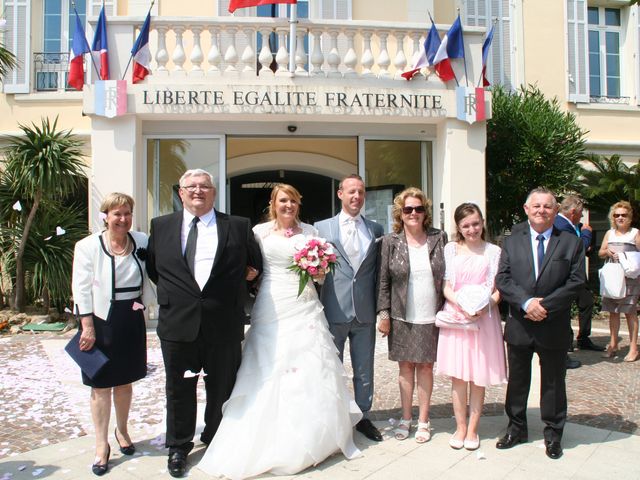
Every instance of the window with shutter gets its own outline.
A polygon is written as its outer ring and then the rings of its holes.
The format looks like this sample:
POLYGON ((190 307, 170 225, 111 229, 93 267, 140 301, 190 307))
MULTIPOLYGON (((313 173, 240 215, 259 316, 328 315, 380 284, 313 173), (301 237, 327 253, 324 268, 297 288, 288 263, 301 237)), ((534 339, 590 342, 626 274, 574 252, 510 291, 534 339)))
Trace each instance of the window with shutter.
POLYGON ((640 8, 638 5, 634 5, 631 9, 631 19, 635 18, 635 36, 636 38, 634 55, 635 73, 635 89, 636 105, 640 105, 640 8))
POLYGON ((513 89, 514 70, 515 66, 514 55, 514 36, 512 30, 512 24, 513 12, 509 0, 464 0, 463 21, 465 25, 490 28, 494 20, 496 21, 491 52, 487 64, 487 76, 490 84, 499 84, 509 89, 513 89))
MULTIPOLYGON (((98 16, 103 4, 103 0, 89 0, 90 4, 87 10, 87 16, 98 16)), ((107 17, 117 15, 117 0, 104 0, 105 10, 107 17)), ((130 0, 129 8, 131 9, 132 0, 130 0)), ((130 13, 130 15, 134 15, 134 13, 130 13)), ((144 13, 146 15, 146 8, 144 13)), ((147 10, 148 8, 148 1, 147 4, 147 10)))
POLYGON ((567 31, 568 39, 567 45, 568 85, 569 101, 576 103, 589 103, 589 92, 587 58, 588 53, 587 46, 587 0, 566 0, 567 31))
POLYGON ((8 72, 3 81, 4 93, 30 93, 30 68, 31 64, 30 27, 30 0, 6 0, 4 3, 4 9, 7 22, 7 29, 4 35, 4 43, 6 48, 14 54, 17 60, 18 64, 16 68, 8 72))

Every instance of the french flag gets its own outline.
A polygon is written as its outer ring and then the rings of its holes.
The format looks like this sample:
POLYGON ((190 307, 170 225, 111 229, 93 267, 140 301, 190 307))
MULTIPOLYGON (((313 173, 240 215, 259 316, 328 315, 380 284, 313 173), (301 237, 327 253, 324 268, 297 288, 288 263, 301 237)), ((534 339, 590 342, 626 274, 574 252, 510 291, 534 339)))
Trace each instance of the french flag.
POLYGON ((273 4, 296 4, 298 0, 230 0, 228 11, 232 14, 236 9, 240 8, 244 8, 262 5, 273 4))
POLYGON ((453 72, 449 63, 450 62, 441 63, 435 66, 435 58, 438 51, 441 45, 441 41, 433 19, 430 17, 432 24, 424 44, 424 48, 419 51, 414 59, 414 66, 412 70, 401 74, 406 80, 410 80, 418 73, 421 68, 428 67, 435 67, 436 72, 440 78, 449 76, 449 75, 453 76, 453 72))
POLYGON ((445 82, 456 78, 450 63, 450 59, 457 58, 465 58, 462 27, 459 14, 447 33, 443 38, 432 63, 436 64, 436 70, 442 80, 445 82))
POLYGON ((95 33, 91 50, 94 52, 99 52, 100 56, 100 80, 109 80, 109 72, 108 49, 107 37, 106 18, 105 8, 103 4, 99 17, 95 33))
POLYGON ((133 77, 132 81, 134 84, 143 81, 146 76, 150 74, 150 69, 151 55, 149 47, 150 15, 149 11, 131 52, 134 61, 133 68, 133 77))
POLYGON ((489 51, 491 46, 494 34, 494 27, 493 25, 486 37, 482 47, 482 85, 485 87, 490 86, 490 82, 488 80, 486 76, 486 70, 489 51))
POLYGON ((84 54, 90 52, 82 23, 78 15, 77 11, 75 11, 76 21, 76 26, 71 46, 68 78, 67 82, 69 86, 79 90, 83 89, 85 75, 83 63, 84 61, 84 54))

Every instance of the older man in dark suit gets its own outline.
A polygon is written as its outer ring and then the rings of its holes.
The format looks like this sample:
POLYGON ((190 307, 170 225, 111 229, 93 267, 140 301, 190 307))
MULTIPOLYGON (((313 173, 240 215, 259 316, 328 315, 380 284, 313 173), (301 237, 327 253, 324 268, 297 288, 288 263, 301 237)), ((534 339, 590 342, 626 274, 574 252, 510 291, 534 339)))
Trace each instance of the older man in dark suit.
MULTIPOLYGON (((563 198, 559 208, 559 213, 554 221, 554 225, 558 230, 567 232, 577 236, 581 239, 585 250, 585 255, 590 250, 592 241, 592 230, 590 226, 579 223, 582 217, 584 205, 582 200, 578 197, 574 195, 568 195, 563 198)), ((604 347, 595 344, 590 340, 593 309, 594 305, 593 295, 586 282, 577 298, 579 329, 577 337, 577 345, 579 349, 584 350, 605 351, 604 347)), ((573 342, 571 342, 570 349, 572 349, 573 342)), ((568 359, 568 368, 572 368, 569 365, 568 359)))
POLYGON ((184 210, 153 219, 151 225, 146 266, 149 277, 157 286, 159 316, 157 332, 160 339, 166 374, 166 398, 167 420, 166 445, 169 449, 168 470, 173 477, 182 477, 186 471, 187 455, 193 447, 197 409, 196 389, 199 371, 204 370, 206 395, 205 426, 200 439, 207 444, 212 440, 222 418, 221 406, 231 394, 241 359, 241 344, 244 334, 244 304, 246 289, 245 280, 254 278, 262 267, 262 257, 248 219, 226 215, 214 209, 215 189, 211 175, 203 169, 188 170, 181 178, 179 193, 184 210))
POLYGON ((536 188, 528 195, 524 208, 529 220, 516 226, 504 242, 496 284, 509 309, 505 330, 505 338, 508 349, 509 376, 505 406, 509 421, 506 435, 495 444, 498 449, 506 449, 528 440, 526 409, 531 380, 532 355, 537 352, 540 360, 541 380, 540 416, 545 423, 544 436, 547 456, 554 459, 562 457, 561 440, 567 413, 567 403, 565 383, 566 369, 566 352, 571 338, 570 313, 571 305, 585 282, 584 259, 584 248, 578 237, 553 227, 558 208, 557 201, 552 193, 544 188, 536 188))

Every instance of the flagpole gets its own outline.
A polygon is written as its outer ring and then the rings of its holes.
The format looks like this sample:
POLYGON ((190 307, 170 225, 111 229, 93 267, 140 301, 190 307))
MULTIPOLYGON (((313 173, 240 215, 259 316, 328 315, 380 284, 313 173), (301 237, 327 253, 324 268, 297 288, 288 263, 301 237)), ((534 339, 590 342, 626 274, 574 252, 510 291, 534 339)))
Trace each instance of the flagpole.
MULTIPOLYGON (((122 76, 122 80, 125 80, 125 77, 128 71, 128 69, 130 65, 133 58, 133 53, 131 53, 130 57, 127 64, 122 76)), ((149 8, 147 16, 151 14, 150 13, 155 3, 155 0, 152 0, 151 4, 149 8)))
MULTIPOLYGON (((478 87, 482 86, 486 65, 483 61, 483 63, 480 76, 478 83, 478 87)), ((498 21, 498 17, 494 17, 491 27, 487 33, 487 36, 494 28, 498 21)), ((491 45, 489 45, 489 48, 491 48, 491 45)), ((486 38, 485 36, 485 40, 486 42, 486 38)))
MULTIPOLYGON (((465 47, 462 24, 460 21, 460 29, 462 41, 463 55, 463 59, 465 75, 465 80, 467 88, 469 86, 467 69, 466 54, 464 51, 465 47)), ((460 8, 457 8, 458 18, 460 18, 460 8)))
POLYGON ((290 17, 289 21, 290 25, 289 42, 289 72, 293 75, 295 71, 295 60, 297 37, 296 39, 297 31, 297 25, 298 21, 297 16, 297 3, 290 4, 290 17))
MULTIPOLYGON (((85 42, 85 46, 87 47, 88 51, 89 55, 90 53, 91 62, 98 77, 99 80, 100 78, 100 74, 95 63, 95 61, 91 52, 91 47, 88 43, 87 39, 86 38, 86 32, 83 32, 83 38, 85 42)), ((72 0, 72 6, 74 10, 76 17, 79 18, 79 16, 76 8, 75 1, 72 0)))

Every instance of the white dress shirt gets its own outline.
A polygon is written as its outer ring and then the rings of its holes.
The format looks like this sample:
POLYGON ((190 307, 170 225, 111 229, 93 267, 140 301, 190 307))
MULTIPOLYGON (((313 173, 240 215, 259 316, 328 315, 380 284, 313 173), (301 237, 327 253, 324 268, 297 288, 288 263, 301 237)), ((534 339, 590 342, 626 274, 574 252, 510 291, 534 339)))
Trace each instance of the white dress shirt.
MULTIPOLYGON (((198 234, 196 247, 194 277, 202 291, 210 276, 218 246, 218 235, 216 218, 214 208, 204 215, 199 217, 199 221, 196 225, 198 234)), ((184 256, 187 240, 192 221, 195 216, 185 209, 183 212, 183 220, 181 232, 181 240, 182 252, 184 256)))
MULTIPOLYGON (((540 234, 530 227, 530 235, 533 254, 533 258, 535 278, 537 279, 539 274, 538 269, 538 257, 537 252, 538 246, 538 242, 537 237, 540 234)), ((543 246, 545 253, 546 253, 547 248, 551 234, 553 230, 553 226, 547 230, 541 233, 544 237, 543 246)), ((533 298, 529 298, 522 306, 522 308, 525 312, 533 298)))

